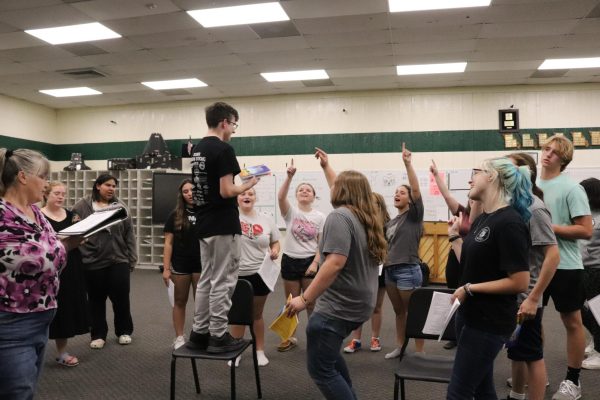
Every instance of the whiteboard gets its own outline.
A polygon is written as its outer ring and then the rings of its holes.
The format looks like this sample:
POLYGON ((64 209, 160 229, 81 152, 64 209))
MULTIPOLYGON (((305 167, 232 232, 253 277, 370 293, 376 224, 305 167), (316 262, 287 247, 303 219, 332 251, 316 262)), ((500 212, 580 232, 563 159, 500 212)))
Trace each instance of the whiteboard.
POLYGON ((277 203, 277 194, 276 176, 273 175, 261 177, 259 182, 254 187, 256 194, 256 198, 255 209, 267 215, 277 221, 277 211, 275 206, 277 203))

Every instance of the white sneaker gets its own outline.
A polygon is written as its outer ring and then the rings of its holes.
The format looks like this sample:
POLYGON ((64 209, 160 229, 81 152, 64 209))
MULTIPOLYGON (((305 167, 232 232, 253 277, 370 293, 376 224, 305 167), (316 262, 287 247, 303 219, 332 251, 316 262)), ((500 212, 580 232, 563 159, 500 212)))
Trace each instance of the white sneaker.
POLYGON ((579 385, 575 385, 572 381, 568 380, 561 381, 561 383, 557 392, 553 395, 552 400, 576 400, 581 398, 581 382, 579 385))
POLYGON ((130 335, 125 335, 127 334, 119 336, 118 341, 119 344, 122 345, 127 345, 131 343, 132 341, 132 339, 130 335))
POLYGON ((101 339, 96 339, 90 342, 90 348, 95 349, 101 349, 103 348, 105 344, 105 340, 101 339))
MULTIPOLYGON (((239 365, 241 360, 241 356, 238 356, 235 361, 235 366, 236 368, 240 366, 239 365)), ((227 364, 230 368, 232 364, 231 360, 227 362, 227 364)))
POLYGON ((585 356, 588 356, 594 352, 594 342, 593 337, 588 343, 585 349, 585 356))
POLYGON ((393 359, 399 357, 401 353, 401 348, 395 348, 392 352, 388 353, 385 355, 385 359, 393 359))
POLYGON ((186 340, 185 341, 185 336, 181 335, 182 336, 177 336, 173 343, 173 348, 176 349, 177 349, 184 345, 186 340))
POLYGON ((265 355, 264 351, 257 350, 257 358, 258 366, 264 366, 268 365, 269 361, 265 355))
POLYGON ((582 363, 582 368, 587 369, 600 369, 600 353, 594 350, 592 350, 592 351, 588 356, 582 363))

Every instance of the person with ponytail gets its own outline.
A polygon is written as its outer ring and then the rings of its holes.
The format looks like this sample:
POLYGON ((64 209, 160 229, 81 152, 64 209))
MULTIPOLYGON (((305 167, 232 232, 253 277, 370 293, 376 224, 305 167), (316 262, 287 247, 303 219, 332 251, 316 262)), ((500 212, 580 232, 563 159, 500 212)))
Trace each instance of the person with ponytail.
POLYGON ((372 199, 371 187, 366 177, 357 171, 344 171, 337 176, 331 189, 331 203, 334 208, 325 221, 322 239, 319 244, 322 263, 319 272, 305 292, 294 298, 287 304, 288 315, 293 315, 307 308, 308 304, 315 304, 314 310, 310 318, 306 329, 307 343, 307 366, 309 374, 326 399, 347 400, 356 399, 349 372, 341 353, 341 349, 344 339, 371 316, 376 302, 378 283, 379 264, 387 257, 387 245, 383 231, 382 219, 372 199))
POLYGON ((530 207, 531 217, 528 224, 532 247, 529 253, 530 282, 528 291, 518 295, 519 308, 517 316, 522 322, 521 329, 518 342, 507 350, 507 356, 511 360, 512 372, 511 390, 508 396, 508 400, 522 400, 526 398, 525 390, 527 386, 527 400, 542 400, 545 394, 547 379, 546 369, 543 354, 542 320, 543 314, 543 294, 555 274, 560 258, 557 242, 552 227, 552 221, 550 212, 543 203, 543 193, 536 184, 537 172, 536 164, 533 158, 527 153, 514 153, 507 156, 516 166, 526 166, 531 174, 533 202, 530 207))
POLYGON ((66 264, 67 257, 65 247, 36 204, 42 200, 50 170, 50 163, 43 155, 33 150, 0 148, 0 399, 32 399, 43 364, 49 326, 55 314, 59 287, 59 273, 66 264))
POLYGON ((454 293, 451 301, 458 300, 461 304, 456 317, 456 327, 458 342, 453 370, 447 393, 447 400, 480 399, 497 399, 493 377, 494 360, 515 329, 517 310, 517 294, 526 291, 529 283, 529 235, 527 224, 531 216, 529 208, 533 201, 528 167, 516 167, 507 157, 485 160, 480 167, 473 169, 470 184, 469 198, 481 201, 484 212, 473 221, 470 231, 463 240, 458 233, 463 215, 453 218, 449 231, 452 247, 462 266, 461 286, 454 293))

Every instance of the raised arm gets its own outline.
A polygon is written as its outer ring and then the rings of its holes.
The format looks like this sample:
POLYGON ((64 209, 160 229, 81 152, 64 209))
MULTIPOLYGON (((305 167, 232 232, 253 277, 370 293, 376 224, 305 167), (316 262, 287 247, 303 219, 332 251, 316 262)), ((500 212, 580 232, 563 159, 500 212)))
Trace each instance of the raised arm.
POLYGON ((333 186, 336 176, 335 172, 330 165, 328 161, 328 154, 320 148, 315 147, 315 158, 319 159, 319 161, 325 175, 329 188, 333 186))
POLYGON ((291 182, 296 172, 296 167, 294 166, 293 157, 289 166, 286 171, 287 175, 278 193, 278 201, 281 214, 284 218, 287 215, 291 206, 287 198, 291 182))
POLYGON ((402 158, 407 172, 409 184, 411 188, 411 194, 414 201, 421 198, 421 194, 420 189, 418 178, 414 169, 412 165, 412 155, 410 151, 406 147, 404 141, 402 144, 402 158))
POLYGON ((435 161, 432 159, 432 163, 430 167, 430 171, 433 176, 440 191, 448 207, 453 215, 458 211, 460 205, 457 200, 453 197, 448 188, 446 184, 439 174, 435 161))

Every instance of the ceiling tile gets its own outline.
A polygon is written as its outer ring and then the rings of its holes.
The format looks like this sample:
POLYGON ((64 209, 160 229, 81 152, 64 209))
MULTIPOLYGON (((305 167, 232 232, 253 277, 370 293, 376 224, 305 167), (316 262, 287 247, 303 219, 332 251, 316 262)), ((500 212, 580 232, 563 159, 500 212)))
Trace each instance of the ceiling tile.
POLYGON ((199 24, 183 11, 164 14, 152 15, 141 17, 127 18, 105 21, 103 24, 124 36, 140 35, 180 30, 199 29, 199 24))
POLYGON ((38 61, 57 59, 64 58, 69 58, 73 56, 71 53, 58 47, 46 46, 42 46, 40 47, 32 47, 17 49, 6 50, 1 52, 0 53, 1 54, 15 61, 21 62, 38 61))
POLYGON ((530 36, 542 36, 544 35, 551 36, 563 34, 568 34, 577 25, 577 21, 573 19, 569 20, 565 19, 566 20, 540 21, 533 23, 526 21, 499 23, 492 23, 484 25, 481 31, 480 38, 504 38, 530 36))
POLYGON ((13 49, 39 46, 45 43, 30 35, 23 32, 12 32, 10 33, 4 33, 0 34, 0 50, 13 49))
POLYGON ((304 19, 298 19, 293 22, 302 34, 320 34, 374 30, 380 30, 387 27, 389 22, 389 13, 380 13, 378 14, 370 14, 346 16, 328 17, 304 19))
POLYGON ((181 10, 169 0, 129 0, 125 1, 121 0, 93 0, 91 1, 84 1, 72 4, 73 7, 97 21, 135 17, 158 14, 165 14, 181 10))
POLYGON ((265 39, 260 39, 241 41, 232 41, 225 43, 233 52, 238 53, 269 52, 271 51, 295 49, 304 49, 309 47, 307 41, 303 37, 296 36, 292 37, 277 38, 265 39))
POLYGON ((380 13, 388 11, 388 4, 387 0, 371 0, 367 1, 361 0, 330 0, 326 1, 318 0, 297 0, 291 1, 280 2, 283 8, 291 19, 312 18, 335 16, 341 16, 367 14, 380 13))
POLYGON ((93 19, 74 8, 69 5, 62 4, 43 7, 22 9, 0 12, 0 21, 20 29, 36 29, 94 22, 93 19))
POLYGON ((195 29, 181 30, 172 31, 167 33, 157 33, 141 35, 133 35, 129 37, 130 40, 137 44, 142 46, 147 49, 157 48, 172 47, 188 45, 197 45, 208 42, 213 42, 214 40, 205 29, 200 27, 195 29))

